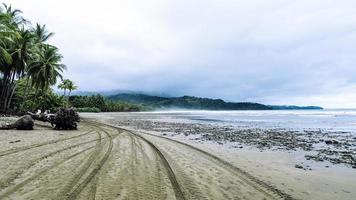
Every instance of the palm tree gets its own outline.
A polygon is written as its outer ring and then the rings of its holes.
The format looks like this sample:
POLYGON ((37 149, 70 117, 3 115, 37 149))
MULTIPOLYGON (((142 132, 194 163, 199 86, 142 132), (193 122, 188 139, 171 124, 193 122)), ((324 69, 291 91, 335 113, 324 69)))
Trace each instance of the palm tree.
POLYGON ((17 32, 18 27, 22 24, 22 25, 27 21, 22 17, 19 15, 23 12, 17 9, 13 10, 11 6, 7 6, 6 4, 3 4, 3 7, 0 7, 0 63, 2 68, 0 70, 1 73, 4 73, 6 70, 4 65, 10 65, 12 62, 11 58, 11 54, 8 51, 10 45, 14 43, 13 39, 18 38, 20 37, 18 33, 17 32))
POLYGON ((14 39, 17 35, 17 31, 16 33, 13 29, 11 29, 8 23, 9 21, 9 17, 6 13, 2 13, 0 10, 0 72, 2 73, 5 71, 4 66, 7 65, 11 64, 12 62, 11 54, 7 51, 7 48, 12 41, 13 43, 13 37, 14 39))
POLYGON ((32 29, 32 32, 33 30, 35 37, 36 35, 35 43, 37 44, 41 44, 45 42, 55 34, 52 32, 48 32, 46 28, 46 25, 42 25, 41 27, 41 25, 37 23, 35 28, 32 29))
POLYGON ((77 89, 78 88, 74 83, 74 82, 68 79, 64 79, 58 86, 58 88, 64 90, 64 92, 63 96, 66 96, 66 90, 70 91, 68 93, 68 99, 72 91, 77 89))
POLYGON ((32 42, 32 34, 23 27, 28 22, 19 14, 23 13, 21 11, 16 9, 14 11, 11 6, 4 4, 0 11, 1 32, 0 37, 0 53, 1 57, 0 62, 2 67, 0 69, 3 76, 2 91, 0 100, 3 107, 5 109, 9 106, 15 89, 16 88, 15 79, 17 77, 23 76, 30 54, 29 50, 32 42), (22 24, 22 28, 18 28, 21 26, 22 24))
POLYGON ((68 99, 72 91, 77 89, 78 88, 74 83, 74 82, 69 80, 68 82, 67 89, 69 90, 68 97, 68 99))
POLYGON ((40 50, 37 49, 36 53, 37 57, 36 60, 31 63, 31 66, 29 66, 28 73, 32 78, 33 76, 32 84, 35 88, 40 89, 47 89, 48 87, 56 84, 58 78, 63 79, 61 74, 66 67, 65 65, 61 64, 62 57, 59 53, 57 48, 48 44, 44 44, 42 49, 40 50))
POLYGON ((22 24, 26 24, 29 22, 21 16, 22 12, 21 10, 17 9, 12 9, 12 6, 7 4, 3 3, 3 8, 1 8, 2 13, 6 13, 10 20, 10 25, 16 27, 22 24))
MULTIPOLYGON (((44 43, 45 42, 51 37, 55 34, 52 32, 48 32, 46 28, 46 25, 41 25, 37 23, 35 28, 32 28, 31 31, 33 35, 34 39, 33 41, 34 43, 34 48, 39 48, 39 49, 43 47, 44 43)), ((23 96, 24 96, 24 102, 27 98, 29 89, 29 82, 31 77, 31 73, 26 76, 26 81, 25 88, 23 96)), ((28 69, 26 69, 26 73, 28 73, 28 69)))
POLYGON ((68 89, 67 85, 68 87, 68 83, 69 79, 66 79, 62 80, 62 81, 58 86, 58 88, 64 90, 63 96, 66 96, 66 90, 68 89))
MULTIPOLYGON (((21 16, 22 11, 13 8, 5 4, 0 7, 0 106, 6 110, 10 105, 12 99, 17 86, 20 79, 26 79, 26 85, 23 91, 23 100, 26 100, 29 85, 35 88, 36 92, 40 89, 46 92, 49 87, 55 85, 58 78, 62 78, 61 74, 66 67, 61 63, 62 57, 59 53, 57 48, 46 43, 53 34, 52 32, 47 31, 46 26, 38 24, 34 27, 29 26, 27 21, 21 16)), ((70 88, 70 92, 76 88, 73 84, 70 88)), ((66 84, 66 90, 68 84, 66 84)))

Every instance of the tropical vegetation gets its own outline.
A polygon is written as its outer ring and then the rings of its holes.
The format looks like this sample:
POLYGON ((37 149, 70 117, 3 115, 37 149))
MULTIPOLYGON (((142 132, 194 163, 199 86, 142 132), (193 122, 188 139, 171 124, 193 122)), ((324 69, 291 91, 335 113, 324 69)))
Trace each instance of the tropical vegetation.
POLYGON ((66 92, 68 89, 69 93, 68 91, 68 97, 70 96, 72 91, 77 89, 78 88, 74 83, 74 82, 68 79, 65 79, 58 85, 58 89, 60 89, 64 91, 63 96, 66 96, 66 92))
POLYGON ((147 110, 147 108, 143 106, 135 104, 125 102, 121 101, 111 101, 99 94, 95 95, 89 96, 70 96, 69 99, 69 104, 78 109, 77 110, 77 111, 82 112, 127 112, 140 111, 147 110))
MULTIPOLYGON (((57 47, 48 43, 48 41, 54 34, 48 31, 45 25, 37 24, 33 26, 30 22, 23 17, 21 11, 5 4, 0 7, 0 110, 3 112, 10 110, 33 109, 37 109, 41 108, 46 109, 63 106, 67 103, 64 98, 54 93, 51 87, 55 85, 58 80, 62 79, 62 74, 66 67, 62 62, 62 56, 57 47)), ((71 91, 76 87, 69 87, 68 90, 71 91)))
POLYGON ((72 91, 78 88, 73 81, 67 79, 63 79, 63 71, 67 68, 62 62, 62 57, 58 48, 49 43, 49 39, 55 34, 49 31, 45 25, 35 24, 34 26, 22 16, 22 12, 8 5, 4 4, 0 8, 0 113, 9 111, 22 112, 39 109, 44 110, 57 110, 61 107, 76 107, 78 111, 96 112, 103 111, 136 111, 143 110, 144 107, 128 103, 112 101, 105 99, 102 95, 84 96, 71 96, 72 91), (58 89, 63 90, 63 95, 56 94, 52 89, 60 79, 61 81, 57 86, 58 89))

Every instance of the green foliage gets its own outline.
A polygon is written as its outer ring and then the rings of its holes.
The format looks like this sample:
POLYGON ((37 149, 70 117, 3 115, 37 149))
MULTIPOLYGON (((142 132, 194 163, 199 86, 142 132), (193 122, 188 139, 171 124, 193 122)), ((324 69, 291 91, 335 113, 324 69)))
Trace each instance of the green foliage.
POLYGON ((72 91, 77 89, 78 88, 74 83, 74 82, 68 79, 64 79, 58 86, 59 89, 64 90, 64 91, 63 95, 66 96, 66 90, 70 91, 69 92, 68 95, 69 97, 72 91))
POLYGON ((103 96, 99 95, 93 95, 91 96, 70 96, 69 99, 69 104, 74 107, 80 112, 91 112, 92 109, 94 113, 95 112, 99 110, 99 111, 106 112, 126 112, 141 111, 146 109, 142 106, 124 102, 112 101, 105 99, 103 96), (98 110, 94 109, 97 108, 98 110))
POLYGON ((53 92, 52 88, 42 89, 38 89, 38 90, 34 87, 29 86, 26 90, 26 81, 27 80, 21 79, 17 81, 17 87, 15 91, 12 103, 12 107, 21 112, 32 111, 36 111, 37 109, 46 110, 56 111, 60 107, 64 107, 69 106, 65 98, 53 92), (26 96, 23 94, 27 91, 26 96))
POLYGON ((106 106, 104 97, 100 95, 94 95, 92 96, 71 96, 69 97, 69 101, 70 105, 76 108, 93 107, 99 108, 100 110, 104 110, 106 106))

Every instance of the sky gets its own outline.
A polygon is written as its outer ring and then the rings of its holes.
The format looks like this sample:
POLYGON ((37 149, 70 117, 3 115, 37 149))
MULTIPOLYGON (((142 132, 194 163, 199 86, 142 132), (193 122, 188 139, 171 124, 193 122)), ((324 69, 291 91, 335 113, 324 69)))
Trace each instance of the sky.
POLYGON ((64 57, 63 62, 69 67, 64 76, 74 81, 81 91, 100 91, 121 89, 171 95, 171 96, 190 95, 223 99, 229 101, 244 101, 274 104, 318 105, 329 108, 356 108, 356 0, 350 0, 173 0, 63 0, 59 1, 47 0, 11 0, 6 2, 23 11, 25 18, 34 23, 46 24, 49 30, 56 33, 50 42, 60 48, 64 57))

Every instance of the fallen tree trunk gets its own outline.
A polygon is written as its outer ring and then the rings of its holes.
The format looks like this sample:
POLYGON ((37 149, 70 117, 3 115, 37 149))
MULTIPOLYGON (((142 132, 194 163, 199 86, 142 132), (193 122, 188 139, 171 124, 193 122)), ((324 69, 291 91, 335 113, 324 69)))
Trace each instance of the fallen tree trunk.
POLYGON ((15 122, 11 124, 7 124, 3 126, 0 127, 0 130, 8 130, 12 129, 23 130, 33 130, 34 122, 33 118, 29 115, 25 115, 19 119, 15 122))
POLYGON ((55 114, 50 114, 42 113, 36 114, 31 112, 27 112, 27 114, 31 116, 32 119, 45 122, 50 122, 51 124, 51 118, 53 122, 53 119, 55 114))
POLYGON ((61 108, 59 111, 54 114, 50 114, 42 113, 36 114, 29 112, 27 113, 35 120, 37 120, 45 122, 49 122, 55 129, 60 130, 70 130, 77 129, 77 123, 80 122, 80 118, 78 113, 72 108, 61 108))

